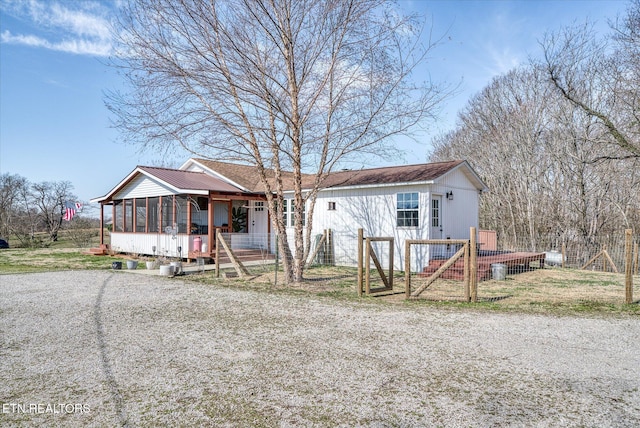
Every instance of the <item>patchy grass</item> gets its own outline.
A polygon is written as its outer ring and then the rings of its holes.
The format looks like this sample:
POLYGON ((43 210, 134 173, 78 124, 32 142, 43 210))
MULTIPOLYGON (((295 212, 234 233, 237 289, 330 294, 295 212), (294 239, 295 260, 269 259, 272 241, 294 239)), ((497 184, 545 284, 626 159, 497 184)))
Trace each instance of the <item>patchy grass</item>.
MULTIPOLYGON (((570 269, 538 269, 527 272, 511 275, 502 281, 489 280, 480 282, 478 286, 478 303, 469 303, 465 301, 462 281, 437 280, 416 300, 405 301, 404 274, 398 271, 394 276, 394 290, 380 297, 364 296, 370 302, 429 306, 464 309, 536 313, 549 313, 558 315, 583 314, 640 314, 640 278, 636 276, 634 292, 636 303, 629 305, 624 304, 625 292, 623 275, 570 269)), ((282 281, 282 272, 278 272, 278 281, 273 266, 251 268, 252 277, 246 278, 216 278, 209 274, 188 276, 187 279, 210 284, 246 288, 262 291, 300 294, 304 293, 344 300, 358 300, 356 283, 357 273, 355 268, 339 267, 313 267, 305 270, 305 281, 299 284, 285 285, 282 281)), ((382 286, 381 279, 372 273, 372 288, 382 286)), ((412 289, 419 287, 420 279, 412 280, 412 289)))
MULTIPOLYGON (((438 280, 425 290, 417 300, 405 301, 403 272, 395 272, 393 293, 378 297, 366 296, 362 298, 373 303, 390 304, 423 305, 449 308, 500 311, 517 311, 531 313, 574 314, 627 314, 640 315, 640 277, 634 277, 634 294, 636 303, 629 305, 624 304, 625 291, 623 274, 557 268, 553 269, 536 269, 526 272, 508 275, 506 280, 499 281, 493 280, 478 283, 478 303, 469 303, 465 301, 462 281, 438 280)), ((313 267, 305 270, 305 281, 299 284, 284 285, 282 269, 275 273, 273 264, 250 267, 251 278, 215 278, 211 271, 201 274, 188 275, 182 278, 191 281, 228 287, 246 288, 272 293, 307 294, 343 300, 357 300, 356 269, 344 267, 313 267)), ((63 270, 98 270, 111 269, 111 262, 118 261, 125 262, 127 257, 96 256, 84 254, 83 250, 63 248, 59 249, 9 249, 0 251, 0 274, 24 273, 63 270)), ((382 283, 376 271, 371 273, 372 288, 380 287, 382 283)), ((424 279, 412 276, 412 290, 416 289, 424 279)), ((144 263, 139 263, 138 269, 145 269, 144 263)))
POLYGON ((6 249, 0 250, 0 274, 30 273, 37 272, 65 270, 90 270, 111 269, 111 263, 114 261, 126 261, 125 257, 92 256, 94 255, 84 254, 84 250, 66 248, 54 249, 28 249, 21 248, 17 249, 6 249))

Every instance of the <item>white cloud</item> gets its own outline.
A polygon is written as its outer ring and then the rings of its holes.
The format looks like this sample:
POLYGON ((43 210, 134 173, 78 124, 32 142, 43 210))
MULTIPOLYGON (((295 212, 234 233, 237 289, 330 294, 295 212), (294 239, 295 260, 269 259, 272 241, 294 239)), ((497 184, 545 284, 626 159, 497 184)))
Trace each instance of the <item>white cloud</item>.
POLYGON ((0 40, 3 43, 21 45, 83 55, 106 56, 110 54, 112 49, 109 27, 109 11, 101 4, 88 1, 67 2, 63 3, 38 0, 21 1, 9 0, 2 0, 0 4, 0 10, 24 24, 17 30, 6 30, 2 32, 0 40))

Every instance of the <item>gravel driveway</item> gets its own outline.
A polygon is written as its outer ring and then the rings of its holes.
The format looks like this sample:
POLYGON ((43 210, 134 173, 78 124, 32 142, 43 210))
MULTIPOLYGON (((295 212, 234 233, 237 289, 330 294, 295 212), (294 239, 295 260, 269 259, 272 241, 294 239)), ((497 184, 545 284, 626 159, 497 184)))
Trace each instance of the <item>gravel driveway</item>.
POLYGON ((300 295, 261 292, 188 283, 182 280, 108 271, 83 271, 0 276, 0 426, 263 426, 267 427, 352 426, 388 427, 441 426, 451 427, 534 426, 640 427, 640 320, 636 318, 581 318, 451 311, 418 306, 342 302, 300 295))

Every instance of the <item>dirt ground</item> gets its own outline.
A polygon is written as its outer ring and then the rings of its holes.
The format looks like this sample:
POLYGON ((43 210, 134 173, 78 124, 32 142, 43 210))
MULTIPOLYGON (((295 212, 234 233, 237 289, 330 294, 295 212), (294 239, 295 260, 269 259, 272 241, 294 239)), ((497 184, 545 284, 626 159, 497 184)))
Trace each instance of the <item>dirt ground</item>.
POLYGON ((576 317, 482 312, 367 300, 354 301, 292 292, 269 291, 198 283, 181 279, 108 271, 68 271, 0 276, 0 426, 133 426, 312 427, 359 426, 382 427, 445 426, 449 427, 534 426, 640 427, 640 321, 636 316, 576 317))

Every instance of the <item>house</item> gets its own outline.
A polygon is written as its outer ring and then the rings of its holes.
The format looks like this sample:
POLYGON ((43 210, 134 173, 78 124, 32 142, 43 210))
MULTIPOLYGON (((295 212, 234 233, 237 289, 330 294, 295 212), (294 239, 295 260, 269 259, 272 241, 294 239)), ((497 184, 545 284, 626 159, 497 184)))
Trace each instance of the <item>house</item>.
MULTIPOLYGON (((212 253, 215 234, 218 229, 230 237, 232 248, 259 248, 272 254, 275 250, 275 235, 266 205, 266 198, 255 167, 193 158, 177 169, 138 166, 106 195, 92 200, 102 205, 100 222, 104 222, 104 208, 110 209, 113 220, 111 247, 119 251, 172 256, 183 258, 212 253)), ((488 188, 465 160, 356 170, 344 170, 331 173, 324 182, 314 209, 312 237, 330 228, 336 236, 344 237, 334 249, 336 259, 351 264, 356 262, 357 230, 362 227, 366 236, 382 236, 395 238, 395 260, 398 267, 402 266, 402 255, 405 239, 468 239, 470 226, 478 227, 479 195, 488 188)), ((289 173, 283 175, 285 191, 284 214, 287 227, 293 230, 293 192, 289 173)), ((303 188, 310 189, 313 176, 303 176, 303 188)), ((267 179, 273 179, 272 171, 268 171, 267 179)))

